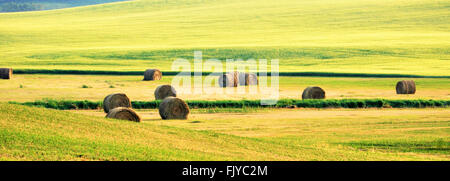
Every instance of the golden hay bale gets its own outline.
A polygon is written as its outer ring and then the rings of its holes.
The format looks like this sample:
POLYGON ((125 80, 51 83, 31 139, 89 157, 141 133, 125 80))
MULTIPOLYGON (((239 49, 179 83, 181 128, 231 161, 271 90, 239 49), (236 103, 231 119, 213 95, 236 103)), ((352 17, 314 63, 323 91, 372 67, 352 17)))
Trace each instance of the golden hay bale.
POLYGON ((239 72, 230 72, 232 73, 228 73, 220 75, 218 80, 220 88, 221 87, 238 87, 239 83, 239 72))
POLYGON ((118 119, 123 120, 127 120, 137 122, 141 122, 141 117, 133 110, 129 108, 125 107, 118 107, 109 111, 109 113, 105 116, 108 118, 118 119))
POLYGON ((242 85, 258 85, 258 78, 256 74, 254 73, 239 73, 239 84, 242 85))
POLYGON ((234 87, 238 87, 239 85, 239 72, 231 72, 231 73, 233 76, 233 85, 234 87))
POLYGON ((165 98, 170 96, 175 97, 176 97, 176 92, 174 88, 170 85, 162 85, 157 87, 154 93, 156 101, 157 100, 161 100, 165 98))
POLYGON ((160 104, 159 109, 159 113, 162 119, 187 119, 190 111, 188 106, 182 99, 174 97, 166 97, 160 104))
POLYGON ((232 74, 223 74, 219 76, 218 81, 220 87, 233 87, 234 85, 234 79, 232 74))
POLYGON ((397 94, 415 94, 416 90, 415 82, 412 80, 401 80, 403 81, 399 81, 396 86, 396 90, 397 94))
POLYGON ((303 99, 324 99, 325 97, 325 92, 322 88, 318 87, 308 87, 303 91, 302 98, 303 99))
POLYGON ((3 79, 11 79, 12 77, 13 72, 12 68, 0 68, 0 78, 3 79))
POLYGON ((117 107, 131 107, 131 102, 129 98, 123 93, 114 93, 116 94, 111 94, 104 98, 103 104, 104 112, 107 113, 111 110, 117 107))
POLYGON ((144 74, 144 81, 161 80, 162 76, 162 74, 160 70, 156 69, 147 69, 144 74))

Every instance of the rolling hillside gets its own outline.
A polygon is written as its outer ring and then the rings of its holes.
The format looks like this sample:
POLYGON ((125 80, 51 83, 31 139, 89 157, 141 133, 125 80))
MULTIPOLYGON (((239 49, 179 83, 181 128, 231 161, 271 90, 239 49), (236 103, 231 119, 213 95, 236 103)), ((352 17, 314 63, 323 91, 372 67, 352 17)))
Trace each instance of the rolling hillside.
POLYGON ((121 1, 124 1, 122 0, 0 0, 0 12, 11 12, 32 11, 45 10, 65 8, 80 6, 91 5, 105 3, 121 1))
POLYGON ((204 114, 194 111, 189 120, 178 120, 162 121, 156 111, 140 112, 145 121, 140 123, 102 118, 105 114, 99 111, 78 113, 0 103, 0 160, 448 160, 448 126, 448 109, 386 110, 380 118, 378 110, 353 111, 313 110, 307 111, 285 110, 279 114, 273 113, 257 113, 243 119, 243 114, 204 114), (344 114, 350 114, 350 117, 340 117, 344 114), (434 118, 431 125, 429 118, 434 118))
POLYGON ((341 1, 325 0, 247 0, 138 0, 83 7, 45 11, 0 14, 0 54, 2 58, 0 67, 11 67, 15 69, 64 69, 87 70, 141 71, 148 67, 158 67, 163 70, 170 71, 172 61, 178 58, 192 59, 194 50, 202 50, 205 58, 216 58, 222 60, 229 58, 255 58, 280 59, 280 72, 322 72, 439 75, 450 75, 449 51, 450 33, 450 2, 445 0, 399 0, 394 2, 386 0, 345 0, 341 1))
MULTIPOLYGON (((1 149, 0 160, 226 160, 231 158, 238 159, 257 159, 266 153, 254 150, 253 154, 244 156, 246 152, 250 150, 246 147, 250 145, 263 148, 272 144, 252 139, 226 135, 205 131, 196 131, 164 126, 156 126, 134 123, 126 121, 110 120, 66 112, 0 104, 0 113, 1 117, 0 136, 1 149), (234 150, 229 153, 225 150, 234 150)), ((279 157, 275 155, 267 155, 266 159, 275 159, 279 157)), ((278 147, 281 154, 283 147, 278 147)))

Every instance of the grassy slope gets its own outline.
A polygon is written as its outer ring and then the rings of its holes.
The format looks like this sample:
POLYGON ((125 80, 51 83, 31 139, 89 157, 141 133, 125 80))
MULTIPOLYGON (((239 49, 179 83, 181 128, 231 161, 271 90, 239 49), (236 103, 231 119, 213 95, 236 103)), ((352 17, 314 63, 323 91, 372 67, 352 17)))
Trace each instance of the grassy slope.
MULTIPOLYGON (((120 1, 122 0, 0 0, 0 10, 4 3, 16 3, 20 5, 24 4, 28 4, 41 5, 39 6, 43 9, 35 9, 38 10, 46 10, 51 9, 66 8, 71 7, 88 5, 106 3, 120 1)), ((8 12, 13 12, 9 10, 8 12)))
MULTIPOLYGON (((439 154, 435 155, 436 151, 421 153, 410 153, 388 152, 373 150, 368 152, 355 149, 350 146, 330 144, 324 141, 330 138, 326 132, 317 132, 324 137, 315 139, 304 135, 307 131, 298 136, 260 138, 218 133, 214 131, 189 129, 176 126, 164 125, 171 123, 156 122, 138 123, 88 116, 67 112, 0 103, 0 160, 400 160, 445 159, 445 155, 439 154)), ((411 141, 429 143, 426 147, 442 149, 442 136, 446 132, 435 131, 419 133, 415 136, 409 135, 393 141, 406 141, 406 148, 415 148, 411 141)), ((337 134, 346 137, 347 144, 359 144, 360 138, 350 136, 353 134, 358 135, 366 131, 349 132, 346 128, 344 132, 337 134)), ((430 126, 428 122, 414 121, 416 117, 408 117, 412 127, 430 126)), ((445 122, 436 120, 435 126, 442 127, 445 122)), ((325 124, 334 129, 337 125, 331 122, 325 124)), ((347 128, 346 124, 352 122, 348 120, 342 124, 347 128)), ((259 129, 249 129, 249 134, 259 129)), ((227 121, 239 122, 240 118, 227 121)), ((383 138, 389 139, 390 128, 387 133, 388 136, 383 138)), ((309 121, 304 123, 314 127, 309 121)), ((280 122, 281 129, 285 122, 280 122)), ((378 137, 385 134, 376 133, 378 137)), ((324 129, 320 125, 317 129, 324 129)))
POLYGON ((265 159, 290 158, 281 152, 282 147, 257 140, 224 135, 205 131, 194 131, 164 126, 157 126, 121 121, 90 117, 72 113, 41 109, 33 109, 20 106, 14 106, 6 104, 0 104, 1 124, 0 136, 2 145, 0 159, 27 160, 191 160, 244 159, 258 159, 258 156, 265 159), (268 154, 261 150, 265 147, 275 147, 281 154, 268 154), (251 151, 248 146, 259 148, 261 149, 251 151))
POLYGON ((280 71, 352 72, 357 73, 393 73, 427 75, 449 75, 449 23, 448 19, 450 3, 444 0, 403 0, 394 2, 385 0, 349 0, 341 1, 321 0, 315 1, 299 0, 251 0, 247 1, 231 0, 196 0, 192 1, 180 0, 140 0, 131 2, 126 2, 41 12, 13 13, 0 14, 0 42, 2 58, 0 66, 27 69, 74 69, 97 70, 141 70, 147 67, 158 67, 164 70, 171 70, 170 65, 175 58, 192 58, 194 50, 204 50, 204 58, 257 58, 280 58, 280 71))

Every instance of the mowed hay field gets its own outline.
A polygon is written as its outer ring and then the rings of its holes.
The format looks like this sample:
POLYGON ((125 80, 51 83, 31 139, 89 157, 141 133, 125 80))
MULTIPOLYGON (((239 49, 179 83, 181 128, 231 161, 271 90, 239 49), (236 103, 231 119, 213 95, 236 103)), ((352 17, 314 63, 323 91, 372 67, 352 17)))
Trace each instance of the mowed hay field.
MULTIPOLYGON (((10 80, 0 80, 0 100, 7 101, 27 102, 45 99, 66 100, 82 100, 99 101, 103 100, 106 95, 119 92, 126 93, 133 101, 147 101, 155 99, 154 94, 155 89, 160 85, 167 84, 171 84, 174 76, 163 76, 163 79, 158 81, 142 81, 143 76, 117 76, 95 75, 71 75, 19 74, 10 80)), ((440 78, 414 78, 417 88, 416 94, 412 95, 397 95, 395 88, 397 81, 402 80, 409 80, 412 78, 352 78, 316 77, 290 77, 280 76, 279 81, 280 99, 301 99, 301 95, 304 89, 309 86, 321 86, 326 92, 326 97, 331 99, 358 98, 356 99, 372 98, 395 99, 441 99, 446 100, 450 99, 450 79, 440 78)), ((244 94, 232 93, 226 91, 233 90, 237 88, 218 88, 204 87, 204 92, 209 92, 212 94, 198 94, 188 93, 181 90, 177 90, 177 96, 186 100, 240 100, 242 99, 253 100, 264 98, 267 94, 250 94, 250 88, 258 89, 258 86, 247 86, 244 94)), ((194 83, 192 78, 192 87, 194 87, 194 83)), ((268 84, 270 87, 270 78, 268 84)))
POLYGON ((163 71, 171 71, 171 63, 177 58, 185 58, 192 61, 194 50, 203 51, 203 59, 215 58, 223 61, 227 59, 279 59, 281 72, 321 72, 366 73, 448 76, 450 71, 449 55, 450 27, 448 16, 450 2, 446 0, 399 0, 394 2, 387 0, 345 0, 341 1, 325 0, 281 0, 277 1, 267 0, 138 0, 134 1, 38 12, 6 13, 0 14, 0 53, 2 57, 0 67, 11 67, 15 69, 61 69, 84 70, 142 71, 148 68, 158 68, 163 71))
MULTIPOLYGON (((46 11, 7 13, 0 13, 0 68, 13 68, 17 73, 9 80, 0 80, 0 160, 450 160, 450 111, 449 107, 340 109, 336 108, 311 109, 307 108, 215 108, 205 109, 191 108, 188 120, 162 120, 157 109, 135 110, 143 119, 140 123, 105 118, 105 114, 99 110, 56 110, 6 103, 11 101, 20 103, 45 99, 78 101, 85 100, 100 102, 110 93, 125 93, 133 101, 153 101, 155 88, 163 84, 171 84, 173 76, 164 75, 160 81, 142 81, 143 75, 117 75, 153 69, 169 72, 181 71, 172 69, 172 62, 180 57, 193 63, 194 51, 202 51, 203 60, 217 59, 223 62, 227 59, 279 59, 279 72, 288 75, 295 73, 319 73, 346 77, 321 77, 281 76, 279 87, 280 99, 300 99, 304 89, 309 86, 319 86, 325 90, 327 99, 393 99, 450 100, 450 94, 450 23, 449 19, 450 5, 449 0, 340 0, 245 0, 136 0, 131 1, 46 11), (397 95, 395 87, 399 80, 415 80, 417 92, 412 95, 397 95), (428 78, 372 78, 377 76, 412 76, 428 78), (79 71, 87 75, 62 75, 64 70, 68 72, 79 71), (107 71, 115 75, 89 75, 100 71, 107 71), (29 74, 37 70, 47 74, 29 74)), ((204 92, 216 92, 212 94, 191 94, 178 90, 177 97, 186 100, 258 100, 267 96, 259 93, 231 94, 221 92, 237 88, 205 88, 204 92)), ((248 85, 246 89, 257 87, 248 85)))
POLYGON ((0 103, 0 160, 449 160, 449 109, 391 109, 383 110, 381 116, 379 110, 270 110, 252 113, 224 113, 206 114, 199 111, 193 112, 189 120, 175 120, 163 121, 159 119, 156 111, 139 111, 145 120, 141 123, 120 120, 106 119, 103 113, 94 111, 61 111, 0 103))

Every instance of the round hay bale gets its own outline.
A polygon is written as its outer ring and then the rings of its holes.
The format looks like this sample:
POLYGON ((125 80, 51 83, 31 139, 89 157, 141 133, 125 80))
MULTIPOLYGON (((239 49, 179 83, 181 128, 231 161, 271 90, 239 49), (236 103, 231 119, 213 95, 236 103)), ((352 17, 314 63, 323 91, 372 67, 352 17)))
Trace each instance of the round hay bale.
POLYGON ((161 80, 162 76, 162 74, 160 70, 156 69, 147 69, 144 74, 144 79, 143 79, 144 81, 161 80))
POLYGON ((159 109, 159 113, 162 119, 187 119, 190 111, 188 106, 182 99, 174 97, 166 97, 160 104, 159 109))
POLYGON ((399 81, 396 86, 396 90, 397 94, 415 94, 416 90, 416 86, 414 81, 412 80, 401 80, 403 81, 399 81))
POLYGON ((218 80, 220 88, 221 87, 238 87, 239 85, 239 72, 230 72, 232 73, 228 73, 220 75, 218 80))
POLYGON ((156 101, 157 100, 161 100, 165 98, 170 96, 175 97, 176 97, 176 92, 174 88, 170 85, 161 85, 156 88, 154 93, 156 101))
POLYGON ((13 72, 12 68, 0 68, 0 78, 3 79, 11 79, 12 77, 13 72))
POLYGON ((254 73, 239 73, 239 84, 242 85, 258 85, 258 79, 256 74, 254 73))
POLYGON ((239 72, 233 72, 231 73, 233 77, 233 87, 238 87, 239 85, 239 72))
POLYGON ((118 119, 123 120, 127 120, 137 122, 141 122, 141 117, 133 110, 129 108, 125 107, 118 107, 109 111, 109 113, 105 116, 108 118, 118 119))
POLYGON ((325 97, 325 92, 322 88, 318 87, 308 87, 303 91, 302 98, 303 99, 324 99, 325 97))
POLYGON ((246 75, 246 79, 247 85, 258 85, 259 83, 258 77, 257 74, 253 73, 248 73, 250 74, 246 75))
POLYGON ((416 85, 414 81, 413 80, 409 80, 408 83, 409 87, 408 91, 409 89, 408 93, 411 94, 415 94, 416 90, 416 85))
POLYGON ((123 93, 114 93, 116 94, 111 94, 106 97, 105 98, 103 102, 103 108, 105 113, 107 113, 111 110, 118 107, 131 107, 131 102, 129 98, 123 93))
POLYGON ((246 79, 245 78, 247 73, 241 72, 239 72, 239 85, 243 86, 246 85, 246 79))
POLYGON ((234 79, 232 74, 223 74, 219 76, 218 81, 220 87, 233 87, 234 85, 234 79))

